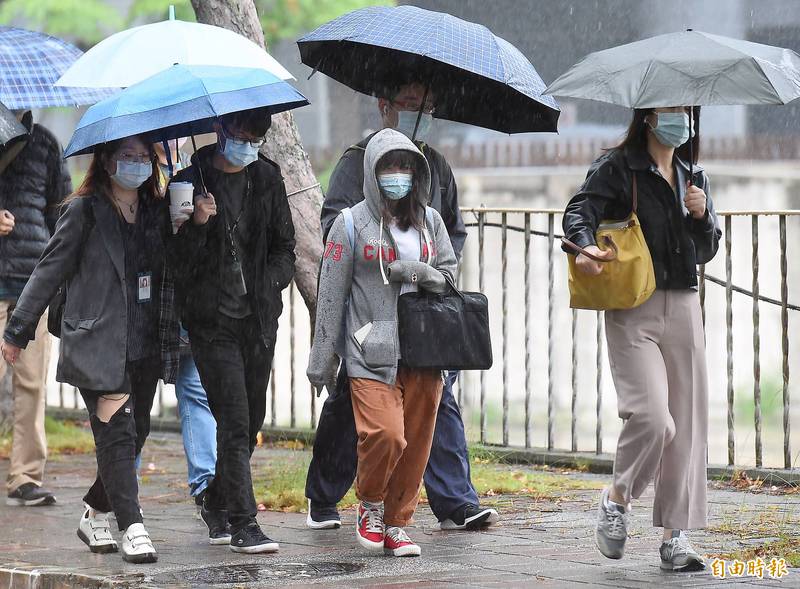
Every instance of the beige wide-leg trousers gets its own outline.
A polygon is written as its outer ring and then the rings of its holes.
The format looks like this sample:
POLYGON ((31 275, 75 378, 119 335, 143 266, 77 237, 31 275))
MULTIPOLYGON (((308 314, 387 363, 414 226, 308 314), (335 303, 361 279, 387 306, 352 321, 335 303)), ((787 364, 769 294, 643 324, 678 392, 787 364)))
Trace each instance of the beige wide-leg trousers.
MULTIPOLYGON (((33 483, 38 486, 42 485, 47 453, 45 429, 46 382, 50 353, 50 335, 47 330, 47 313, 45 313, 38 324, 35 337, 22 352, 13 369, 12 384, 14 403, 14 421, 10 464, 6 485, 9 494, 25 483, 33 483)), ((13 303, 6 301, 0 301, 0 338, 13 309, 13 303)), ((4 360, 0 357, 0 380, 4 377, 8 366, 4 360)))
POLYGON ((611 370, 618 397, 618 414, 624 421, 618 442, 614 468, 614 488, 628 501, 641 495, 651 481, 655 480, 653 526, 685 530, 705 527, 707 523, 707 479, 708 384, 704 334, 698 293, 693 290, 656 290, 649 300, 637 308, 606 312, 605 320, 611 370))

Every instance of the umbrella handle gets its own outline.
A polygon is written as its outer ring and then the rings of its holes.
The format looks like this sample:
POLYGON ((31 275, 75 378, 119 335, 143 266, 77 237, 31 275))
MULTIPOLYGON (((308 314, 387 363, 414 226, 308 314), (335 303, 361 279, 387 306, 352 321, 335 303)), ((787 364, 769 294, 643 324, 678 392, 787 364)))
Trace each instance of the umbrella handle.
POLYGON ((694 138, 693 136, 694 108, 693 105, 690 109, 689 118, 690 118, 689 131, 690 131, 689 136, 689 186, 693 186, 693 169, 694 163, 693 144, 694 138))
MULTIPOLYGON (((202 190, 204 195, 207 195, 208 193, 204 180, 199 160, 197 164, 197 169, 201 185, 202 190)), ((197 154, 197 148, 195 139, 194 134, 191 134, 191 138, 193 149, 195 154, 197 154)))
POLYGON ((415 125, 413 133, 411 138, 412 142, 415 140, 417 131, 420 123, 422 114, 424 109, 429 91, 430 86, 426 84, 425 89, 415 125))

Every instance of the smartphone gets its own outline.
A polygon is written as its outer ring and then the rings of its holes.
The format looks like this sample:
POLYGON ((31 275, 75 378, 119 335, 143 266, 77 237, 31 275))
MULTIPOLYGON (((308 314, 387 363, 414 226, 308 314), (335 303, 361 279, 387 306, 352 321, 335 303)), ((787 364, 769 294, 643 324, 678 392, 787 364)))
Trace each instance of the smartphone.
POLYGON ((368 322, 354 333, 352 337, 359 351, 363 353, 363 343, 366 338, 371 330, 372 326, 372 322, 368 322))

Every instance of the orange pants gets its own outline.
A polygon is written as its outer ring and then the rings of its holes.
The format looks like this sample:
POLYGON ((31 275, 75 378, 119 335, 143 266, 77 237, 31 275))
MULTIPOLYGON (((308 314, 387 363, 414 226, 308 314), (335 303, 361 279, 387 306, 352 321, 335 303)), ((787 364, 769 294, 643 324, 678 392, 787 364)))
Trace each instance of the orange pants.
POLYGON ((422 479, 429 457, 443 383, 440 371, 411 369, 399 367, 395 386, 370 379, 350 378, 354 417, 359 439, 357 448, 358 462, 356 493, 359 500, 385 503, 384 519, 387 526, 404 527, 410 523, 419 500, 422 479))

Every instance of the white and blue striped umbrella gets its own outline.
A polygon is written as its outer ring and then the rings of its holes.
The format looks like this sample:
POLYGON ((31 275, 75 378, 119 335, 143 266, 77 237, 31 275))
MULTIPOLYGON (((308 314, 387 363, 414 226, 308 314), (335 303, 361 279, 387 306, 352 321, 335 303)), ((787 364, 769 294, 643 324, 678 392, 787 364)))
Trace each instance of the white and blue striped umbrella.
POLYGON ((495 35, 485 26, 462 20, 451 15, 405 5, 397 7, 370 7, 354 11, 324 24, 298 41, 302 62, 359 92, 379 96, 397 85, 397 81, 416 81, 428 85, 435 98, 434 117, 466 123, 508 133, 555 131, 560 112, 555 99, 542 94, 546 86, 529 60, 509 42, 495 35))
POLYGON ((93 104, 110 96, 114 91, 82 88, 56 87, 53 83, 83 54, 79 49, 62 40, 45 34, 14 27, 0 26, 0 101, 12 110, 93 104))

